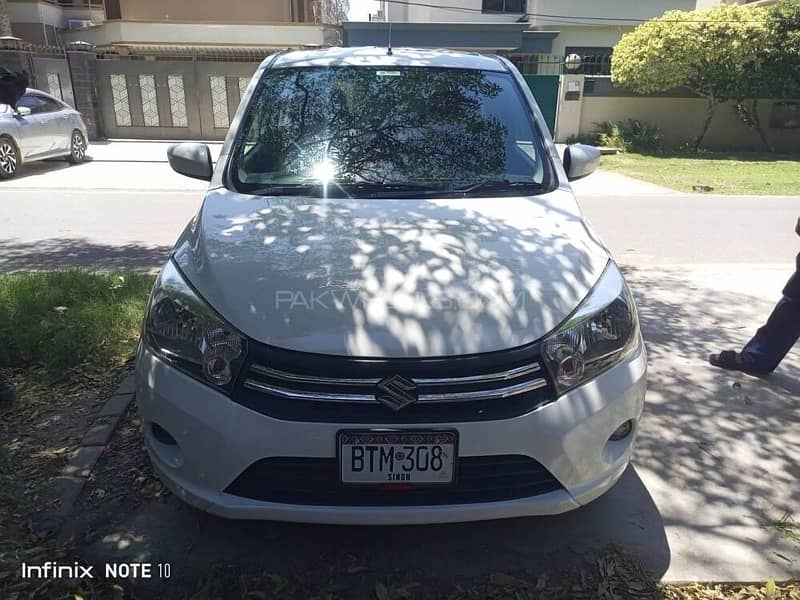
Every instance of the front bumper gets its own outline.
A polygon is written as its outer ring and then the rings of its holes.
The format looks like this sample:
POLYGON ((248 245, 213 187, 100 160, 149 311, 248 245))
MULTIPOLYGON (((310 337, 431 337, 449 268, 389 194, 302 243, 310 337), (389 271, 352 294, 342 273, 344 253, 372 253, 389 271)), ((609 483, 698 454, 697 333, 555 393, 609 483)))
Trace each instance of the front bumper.
MULTIPOLYGON (((275 419, 250 410, 204 384, 180 372, 141 346, 137 361, 137 398, 142 414, 146 446, 154 466, 165 485, 179 497, 198 508, 223 517, 337 524, 417 524, 454 522, 563 513, 590 502, 612 487, 629 463, 636 431, 620 441, 608 441, 612 431, 631 418, 638 424, 646 388, 646 355, 642 344, 622 362, 591 381, 567 393, 554 402, 522 416, 498 421, 438 424, 434 427, 459 430, 459 456, 522 455, 533 457, 555 476, 564 489, 527 498, 470 504, 423 506, 314 506, 265 502, 237 496, 223 490, 255 461, 270 457, 311 457, 330 458, 336 456, 336 434, 340 429, 365 428, 365 424, 292 422, 275 419), (168 432, 178 444, 165 444, 152 433, 153 422, 168 432)), ((409 429, 423 429, 431 425, 423 423, 402 426, 409 429)))

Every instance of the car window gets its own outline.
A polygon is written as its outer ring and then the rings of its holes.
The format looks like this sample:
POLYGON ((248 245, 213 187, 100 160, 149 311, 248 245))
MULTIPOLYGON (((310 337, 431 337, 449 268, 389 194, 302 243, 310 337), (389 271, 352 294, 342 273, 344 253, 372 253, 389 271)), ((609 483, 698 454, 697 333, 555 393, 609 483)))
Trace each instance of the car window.
POLYGON ((26 93, 17 103, 17 107, 26 107, 30 109, 32 114, 39 114, 57 111, 62 109, 62 107, 59 103, 38 94, 30 93, 26 93))
POLYGON ((44 112, 54 112, 62 110, 63 106, 58 102, 52 99, 45 97, 40 97, 43 104, 44 112))
POLYGON ((471 190, 467 195, 499 192, 496 184, 504 182, 547 188, 549 176, 539 135, 526 104, 510 74, 491 71, 421 67, 308 67, 267 70, 257 87, 237 139, 229 172, 235 188, 241 191, 261 190, 265 185, 280 185, 284 193, 291 193, 291 187, 320 182, 338 187, 368 184, 395 189, 401 185, 426 186, 434 190, 471 190))

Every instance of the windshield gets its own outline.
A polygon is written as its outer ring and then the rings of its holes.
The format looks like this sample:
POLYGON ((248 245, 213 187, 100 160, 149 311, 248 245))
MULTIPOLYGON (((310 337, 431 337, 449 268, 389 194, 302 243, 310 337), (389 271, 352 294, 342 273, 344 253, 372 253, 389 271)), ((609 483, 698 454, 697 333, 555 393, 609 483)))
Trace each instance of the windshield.
POLYGON ((345 67, 280 68, 266 71, 245 116, 235 147, 229 173, 236 189, 245 193, 374 196, 449 192, 464 195, 525 195, 547 191, 549 178, 539 137, 523 99, 510 74, 490 71, 420 67, 345 67))

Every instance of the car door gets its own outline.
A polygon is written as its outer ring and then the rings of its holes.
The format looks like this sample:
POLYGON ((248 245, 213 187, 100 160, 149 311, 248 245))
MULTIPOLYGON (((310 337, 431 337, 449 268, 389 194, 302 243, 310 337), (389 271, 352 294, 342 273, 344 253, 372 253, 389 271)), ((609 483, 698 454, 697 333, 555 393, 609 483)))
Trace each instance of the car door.
POLYGON ((17 103, 17 108, 26 108, 30 110, 29 114, 19 114, 15 116, 19 129, 19 141, 24 158, 34 158, 39 157, 46 153, 49 147, 49 141, 45 126, 46 105, 42 96, 33 92, 26 92, 17 103))
POLYGON ((57 101, 46 96, 34 93, 38 102, 37 115, 40 121, 41 145, 41 154, 45 155, 62 153, 69 148, 70 133, 69 128, 69 118, 68 113, 63 105, 57 101))

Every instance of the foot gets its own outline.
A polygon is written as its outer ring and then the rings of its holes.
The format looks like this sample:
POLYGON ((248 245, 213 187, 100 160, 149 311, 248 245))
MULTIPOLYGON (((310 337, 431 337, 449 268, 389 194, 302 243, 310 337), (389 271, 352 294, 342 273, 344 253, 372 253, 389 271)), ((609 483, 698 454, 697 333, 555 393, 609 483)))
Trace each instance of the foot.
POLYGON ((0 402, 9 401, 14 399, 16 394, 16 390, 14 386, 7 378, 0 374, 0 402))
POLYGON ((729 370, 739 371, 756 375, 768 375, 767 371, 757 369, 754 365, 744 360, 741 353, 734 351, 727 350, 719 353, 709 355, 708 361, 713 366, 729 370))

